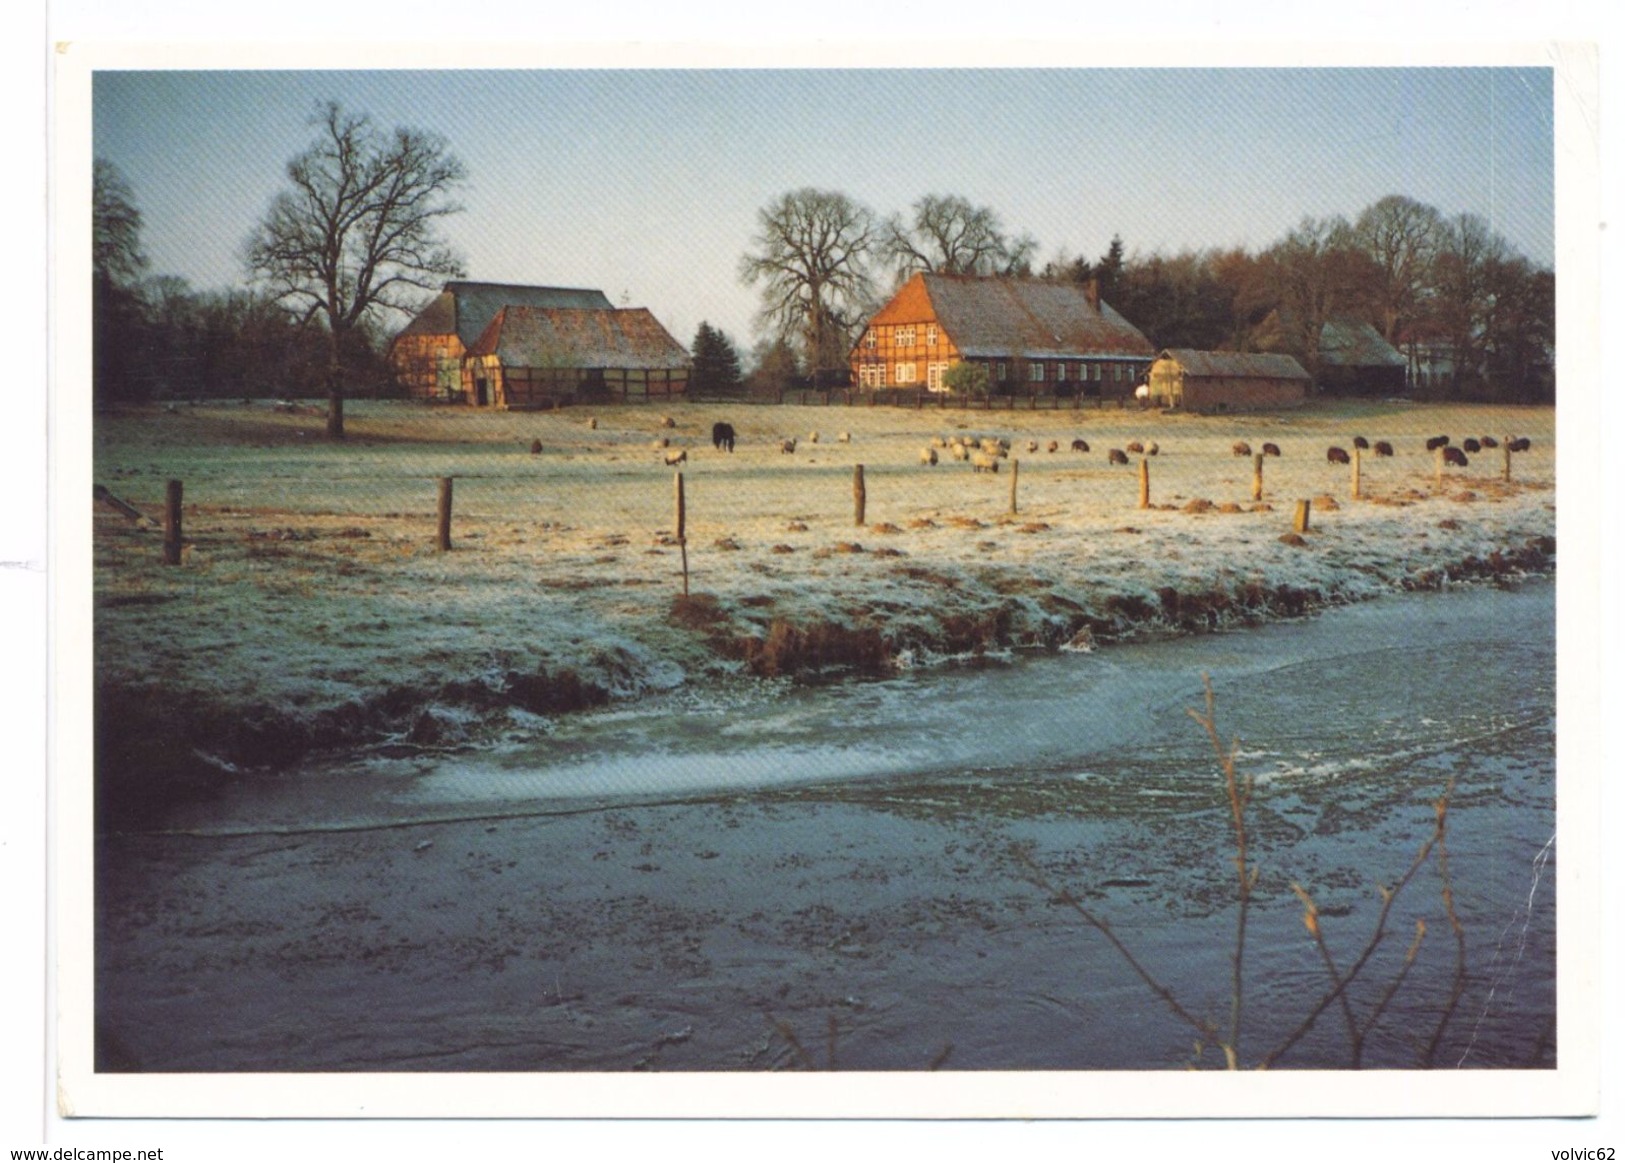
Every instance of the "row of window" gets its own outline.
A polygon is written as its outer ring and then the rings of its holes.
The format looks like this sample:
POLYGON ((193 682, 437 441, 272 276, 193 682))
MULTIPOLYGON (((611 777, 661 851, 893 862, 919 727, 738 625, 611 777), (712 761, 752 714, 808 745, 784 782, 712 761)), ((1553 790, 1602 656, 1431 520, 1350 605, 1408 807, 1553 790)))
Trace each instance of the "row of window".
MULTIPOLYGON (((1100 383, 1108 381, 1123 384, 1134 380, 1134 368, 1124 362, 1061 362, 1047 363, 1032 361, 1027 364, 1027 379, 1034 383, 1071 381, 1100 383)), ((921 363, 917 361, 899 361, 891 365, 891 385, 907 385, 920 383, 922 367, 927 386, 933 391, 940 390, 942 375, 952 365, 951 361, 921 363)), ((859 364, 858 369, 858 382, 861 387, 882 387, 887 385, 887 364, 877 362, 859 364)), ((993 375, 998 382, 1007 382, 1011 375, 1011 362, 1000 361, 993 364, 993 375)))
MULTIPOLYGON (((917 325, 900 325, 892 328, 892 342, 895 347, 914 347, 917 341, 917 325)), ((938 334, 937 324, 926 324, 923 329, 925 346, 932 347, 937 346, 938 334)), ((878 332, 872 328, 865 333, 864 341, 866 348, 873 349, 878 346, 878 332)))

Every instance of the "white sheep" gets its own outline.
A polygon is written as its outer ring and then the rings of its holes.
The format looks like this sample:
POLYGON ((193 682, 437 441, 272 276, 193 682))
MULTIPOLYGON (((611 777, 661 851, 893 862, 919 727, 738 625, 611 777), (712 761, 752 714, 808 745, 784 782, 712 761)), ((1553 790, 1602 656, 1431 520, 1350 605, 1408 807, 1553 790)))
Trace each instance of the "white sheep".
POLYGON ((999 470, 997 456, 984 452, 977 452, 971 458, 971 462, 974 472, 991 472, 996 474, 999 470))
POLYGON ((936 449, 929 447, 922 447, 919 453, 919 457, 921 465, 935 466, 938 462, 938 458, 936 449))
POLYGON ((665 464, 668 466, 674 466, 686 462, 687 458, 686 449, 666 450, 664 457, 665 464))
POLYGON ((818 443, 819 439, 819 431, 813 430, 807 437, 808 442, 814 444, 818 443))
POLYGON ((838 443, 847 444, 851 443, 851 436, 850 432, 844 431, 838 434, 837 439, 838 443))

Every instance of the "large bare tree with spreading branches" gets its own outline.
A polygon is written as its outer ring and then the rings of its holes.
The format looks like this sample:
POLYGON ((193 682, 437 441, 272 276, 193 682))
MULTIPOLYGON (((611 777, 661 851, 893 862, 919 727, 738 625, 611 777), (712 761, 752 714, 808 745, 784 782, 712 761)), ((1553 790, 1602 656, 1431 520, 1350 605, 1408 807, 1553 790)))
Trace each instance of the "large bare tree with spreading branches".
POLYGON ((829 373, 845 368, 849 339, 870 305, 872 287, 870 263, 877 239, 873 213, 841 193, 805 188, 784 195, 758 212, 758 231, 751 241, 755 249, 741 257, 740 277, 748 285, 763 284, 762 320, 780 337, 800 339, 815 384, 829 373))
POLYGON ((461 261, 437 235, 441 220, 462 210, 451 196, 466 178, 465 169, 440 135, 413 129, 378 130, 367 116, 347 113, 335 102, 327 102, 312 119, 319 132, 310 147, 287 164, 288 188, 277 194, 249 242, 246 256, 250 271, 280 299, 302 306, 304 319, 325 322, 328 341, 328 437, 343 440, 344 363, 368 314, 384 308, 410 312, 412 298, 463 272, 461 261))
POLYGON ((1012 275, 1029 273, 1037 244, 1030 234, 1011 237, 1004 232, 999 216, 992 208, 975 206, 961 196, 926 195, 914 204, 909 222, 895 215, 886 223, 881 247, 901 278, 917 271, 946 274, 1012 275))

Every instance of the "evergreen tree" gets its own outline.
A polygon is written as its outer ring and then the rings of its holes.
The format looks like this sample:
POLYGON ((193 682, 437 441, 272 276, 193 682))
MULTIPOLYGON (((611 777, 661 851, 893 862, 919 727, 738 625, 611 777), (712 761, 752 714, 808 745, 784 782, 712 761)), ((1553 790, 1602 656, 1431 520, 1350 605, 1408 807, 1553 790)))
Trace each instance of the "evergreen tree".
POLYGON ((691 346, 693 361, 689 390, 696 396, 731 396, 741 394, 743 387, 743 378, 737 351, 724 332, 701 321, 691 346))

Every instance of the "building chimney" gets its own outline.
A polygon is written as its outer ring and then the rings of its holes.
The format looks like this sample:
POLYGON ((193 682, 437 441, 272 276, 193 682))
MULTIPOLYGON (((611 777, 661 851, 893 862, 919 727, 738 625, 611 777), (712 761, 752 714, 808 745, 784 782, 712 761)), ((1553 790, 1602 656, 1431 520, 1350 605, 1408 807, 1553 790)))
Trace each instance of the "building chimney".
POLYGON ((1086 298, 1091 308, 1098 313, 1100 312, 1100 305, 1099 282, 1098 278, 1091 278, 1086 285, 1086 298))

